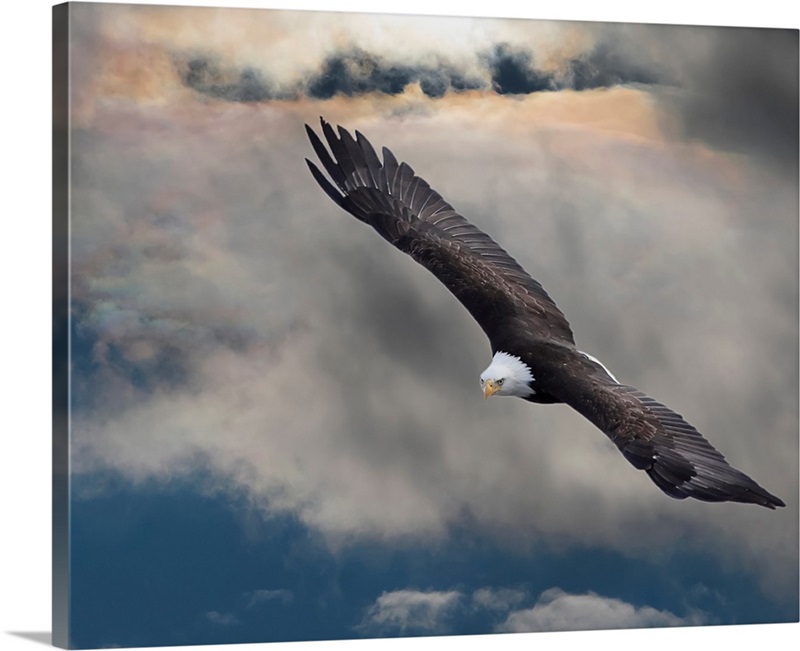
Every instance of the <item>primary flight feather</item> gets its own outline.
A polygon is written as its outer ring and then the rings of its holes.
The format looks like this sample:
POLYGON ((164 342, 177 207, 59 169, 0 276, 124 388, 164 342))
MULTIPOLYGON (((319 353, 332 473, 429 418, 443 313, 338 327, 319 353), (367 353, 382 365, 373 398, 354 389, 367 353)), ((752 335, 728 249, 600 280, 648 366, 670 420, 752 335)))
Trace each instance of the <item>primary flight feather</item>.
POLYGON ((680 415, 635 388, 621 384, 598 360, 576 348, 570 325, 548 293, 504 249, 463 217, 405 163, 399 163, 390 150, 382 148, 382 161, 366 138, 356 130, 355 137, 339 126, 336 130, 321 118, 322 131, 328 148, 307 124, 306 129, 313 148, 327 176, 310 160, 305 159, 315 180, 333 201, 432 272, 460 301, 487 335, 494 355, 491 363, 479 378, 484 396, 509 395, 540 403, 567 403, 603 431, 633 466, 644 471, 661 490, 678 500, 690 497, 709 502, 731 501, 758 504, 771 509, 786 504, 740 471, 730 466, 716 449, 680 415))

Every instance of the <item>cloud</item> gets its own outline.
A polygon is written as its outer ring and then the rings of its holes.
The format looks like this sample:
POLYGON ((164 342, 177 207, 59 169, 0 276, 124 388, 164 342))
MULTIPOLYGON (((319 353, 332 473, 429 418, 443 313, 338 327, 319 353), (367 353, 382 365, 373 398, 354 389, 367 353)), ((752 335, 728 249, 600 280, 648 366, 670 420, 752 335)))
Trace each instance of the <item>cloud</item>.
POLYGON ((185 84, 198 92, 221 100, 237 102, 260 102, 268 100, 291 97, 287 94, 278 92, 261 72, 251 67, 246 67, 240 70, 225 68, 205 57, 196 57, 188 60, 180 65, 179 71, 185 84))
POLYGON ((525 591, 516 588, 484 587, 466 595, 460 590, 440 591, 423 591, 408 589, 382 593, 368 608, 362 621, 354 630, 367 635, 400 635, 445 633, 459 620, 487 616, 496 622, 500 616, 504 619, 495 625, 495 632, 519 632, 611 629, 700 625, 708 622, 703 612, 694 611, 683 617, 645 605, 637 606, 619 599, 601 596, 591 592, 583 594, 570 594, 557 587, 545 590, 531 607, 519 609, 520 605, 529 598, 525 591))
POLYGON ((685 132, 688 137, 701 139, 728 150, 753 154, 770 164, 797 170, 798 114, 798 30, 746 30, 729 28, 716 30, 709 44, 710 53, 691 71, 692 81, 689 93, 679 100, 685 132))
POLYGON ((216 611, 210 611, 206 613, 207 619, 213 623, 222 626, 231 626, 238 625, 240 622, 238 618, 232 613, 220 613, 216 611))
POLYGON ((655 63, 641 57, 626 57, 609 41, 598 43, 590 50, 568 61, 566 65, 565 80, 561 87, 584 90, 608 87, 625 84, 645 84, 649 85, 668 83, 669 79, 658 67, 655 63))
POLYGON ((473 64, 460 67, 437 54, 427 58, 436 60, 435 64, 407 64, 355 47, 327 55, 316 71, 298 78, 283 87, 276 86, 265 72, 249 65, 239 69, 224 66, 208 57, 196 57, 178 61, 178 72, 184 83, 197 92, 222 100, 236 102, 263 102, 277 99, 288 100, 303 95, 316 99, 328 99, 338 95, 349 97, 373 93, 400 95, 412 84, 418 84, 423 94, 430 98, 442 98, 446 93, 473 90, 493 91, 498 94, 527 94, 567 89, 582 90, 611 87, 628 83, 656 83, 657 76, 642 65, 627 64, 607 45, 600 45, 576 58, 564 61, 557 72, 535 68, 532 50, 501 43, 474 57, 480 62, 477 75, 473 64))
POLYGON ((436 66, 419 65, 415 66, 387 61, 384 57, 369 53, 358 48, 329 55, 322 65, 320 71, 312 75, 306 86, 306 93, 313 98, 327 99, 337 94, 350 96, 374 92, 395 95, 402 93, 409 84, 418 82, 423 93, 429 97, 442 97, 448 90, 459 91, 482 88, 483 82, 479 79, 469 79, 465 73, 458 72, 455 67, 446 63, 440 63, 436 66))
POLYGON ((486 58, 487 64, 491 74, 492 88, 499 94, 525 94, 558 89, 557 88, 553 75, 538 71, 533 67, 531 51, 519 49, 513 49, 506 44, 499 44, 486 58))
POLYGON ((246 593, 247 601, 246 608, 250 609, 271 601, 278 601, 284 604, 290 603, 293 599, 294 595, 292 591, 287 589, 261 589, 246 593))
POLYGON ((469 88, 517 94, 557 89, 589 90, 624 85, 649 85, 668 114, 662 122, 684 136, 731 151, 756 153, 772 164, 796 166, 797 120, 797 34, 791 30, 749 29, 457 18, 226 9, 224 22, 214 8, 133 7, 91 8, 76 15, 75 27, 81 49, 74 72, 78 92, 91 88, 118 97, 129 95, 140 101, 158 101, 174 92, 176 78, 195 91, 225 101, 250 103, 307 96, 316 98, 377 92, 397 95, 399 88, 420 85, 424 94, 434 99, 469 88), (103 59, 103 71, 88 83, 91 72, 81 61, 103 59), (138 57, 147 63, 131 64, 138 57))
POLYGON ((390 592, 385 592, 368 608, 363 621, 354 629, 363 634, 370 635, 411 635, 441 633, 446 632, 448 625, 448 618, 462 596, 458 591, 432 591, 398 590, 390 592))
POLYGON ((558 588, 551 588, 541 594, 537 602, 532 608, 511 612, 506 619, 498 628, 498 632, 520 632, 586 630, 702 625, 704 621, 703 614, 694 614, 684 618, 679 617, 668 611, 660 610, 647 606, 636 606, 618 599, 600 596, 594 593, 578 594, 569 594, 558 588))
MULTIPOLYGON (((113 468, 132 478, 167 478, 200 452, 231 490, 245 490, 264 511, 287 510, 331 538, 443 536, 465 511, 500 537, 511 526, 521 544, 540 539, 566 539, 645 553, 686 536, 703 546, 721 538, 780 580, 793 553, 793 517, 668 500, 627 464, 601 434, 568 409, 480 399, 476 378, 491 353, 479 329, 434 278, 327 201, 301 166, 309 151, 301 130, 304 114, 251 114, 240 105, 170 128, 171 149, 156 134, 160 116, 142 116, 150 125, 134 145, 115 133, 80 142, 76 162, 93 181, 77 184, 74 263, 76 321, 96 366, 78 378, 87 401, 74 414, 75 471, 113 468)), ((407 122, 333 115, 404 157, 442 193, 507 247, 547 288, 571 320, 581 347, 599 358, 621 379, 640 386, 688 416, 732 461, 785 500, 797 480, 793 455, 774 455, 777 446, 796 446, 795 401, 774 386, 796 383, 796 371, 781 362, 796 341, 795 307, 784 261, 795 255, 791 225, 781 220, 793 198, 782 190, 760 198, 756 179, 725 157, 580 124, 525 127, 525 103, 510 108, 496 99, 499 118, 439 112, 407 122), (753 234, 746 218, 754 201, 774 227, 753 234), (751 310, 742 311, 741 296, 748 296, 751 310)))
MULTIPOLYGON (((72 470, 79 473, 115 471, 132 481, 165 481, 202 463, 219 487, 247 497, 263 513, 289 512, 334 546, 365 538, 387 542, 441 538, 465 523, 520 549, 542 543, 607 547, 635 557, 660 558, 682 541, 735 571, 755 574, 772 595, 796 597, 797 511, 790 502, 797 489, 797 277, 786 269, 797 267, 796 178, 762 174, 757 156, 739 155, 661 127, 682 117, 683 100, 672 105, 650 87, 535 93, 512 98, 492 93, 334 95, 328 100, 242 102, 241 70, 254 69, 253 88, 287 88, 330 57, 354 51, 339 42, 289 70, 258 59, 255 44, 235 48, 236 29, 218 31, 200 19, 188 32, 182 22, 131 23, 125 55, 100 66, 103 38, 76 79, 85 117, 73 131, 72 322, 76 334, 72 470), (671 501, 629 466, 602 434, 568 408, 481 399, 476 379, 491 354, 482 332, 435 278, 336 207, 316 188, 302 160, 312 154, 301 125, 322 113, 392 149, 475 223, 495 237, 544 285, 570 319, 580 347, 602 360, 614 373, 680 411, 743 470, 791 504, 783 511, 671 501), (211 103, 185 86, 187 78, 157 70, 169 90, 155 102, 133 101, 100 80, 125 79, 137 39, 194 54, 195 85, 232 100, 211 103)), ((564 63, 589 52, 622 75, 640 50, 689 88, 701 78, 693 69, 714 70, 706 48, 657 57, 684 32, 638 30, 609 54, 594 49, 608 34, 582 31, 562 54, 561 26, 526 51, 511 23, 489 21, 469 49, 462 43, 447 64, 467 71, 465 52, 490 51, 493 43, 509 43, 507 53, 533 52, 527 64, 558 78, 564 63)), ((407 59, 378 48, 369 29, 358 43, 383 73, 393 65, 437 69, 413 44, 407 59)), ((425 33, 440 23, 403 22, 425 33)), ((775 149, 767 137, 752 152, 775 149)), ((600 73, 582 72, 585 86, 600 73)))
POLYGON ((485 587, 474 591, 472 594, 472 602, 477 609, 484 609, 492 611, 507 611, 522 602, 527 598, 527 594, 524 590, 507 588, 497 588, 485 587))
POLYGON ((300 76, 281 87, 270 81, 268 73, 250 65, 239 68, 226 67, 207 56, 177 59, 178 73, 185 84, 197 92, 222 100, 236 102, 263 102, 277 99, 288 100, 304 95, 316 99, 328 99, 338 95, 349 97, 373 93, 400 95, 412 84, 418 84, 423 94, 430 98, 441 98, 448 92, 479 90, 515 95, 570 89, 580 91, 634 83, 654 84, 660 81, 654 66, 626 61, 611 45, 603 43, 576 57, 562 61, 556 71, 536 68, 532 49, 501 43, 475 55, 478 66, 471 62, 453 63, 440 54, 432 54, 425 58, 436 62, 409 64, 355 47, 327 55, 314 72, 300 76))

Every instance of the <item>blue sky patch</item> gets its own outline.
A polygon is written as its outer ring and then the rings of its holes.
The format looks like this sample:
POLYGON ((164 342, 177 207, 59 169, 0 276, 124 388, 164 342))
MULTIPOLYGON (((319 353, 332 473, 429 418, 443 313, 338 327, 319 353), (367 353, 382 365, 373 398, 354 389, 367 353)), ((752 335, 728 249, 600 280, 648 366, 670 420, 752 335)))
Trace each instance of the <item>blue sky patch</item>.
POLYGON ((797 610, 797 601, 776 603, 761 594, 751 579, 725 571, 712 559, 679 549, 658 564, 598 548, 531 549, 513 551, 467 528, 453 529, 445 541, 408 544, 358 543, 333 552, 318 535, 290 516, 264 517, 250 509, 245 500, 205 491, 209 484, 202 476, 175 481, 133 484, 110 474, 76 477, 72 503, 72 614, 74 644, 79 647, 250 642, 352 638, 364 635, 476 634, 497 632, 511 612, 532 607, 543 592, 555 588, 572 595, 591 593, 639 607, 645 606, 704 624, 734 624, 791 621, 797 610), (414 603, 392 604, 397 612, 375 607, 382 594, 399 594, 414 603), (404 612, 421 624, 399 621, 404 612))

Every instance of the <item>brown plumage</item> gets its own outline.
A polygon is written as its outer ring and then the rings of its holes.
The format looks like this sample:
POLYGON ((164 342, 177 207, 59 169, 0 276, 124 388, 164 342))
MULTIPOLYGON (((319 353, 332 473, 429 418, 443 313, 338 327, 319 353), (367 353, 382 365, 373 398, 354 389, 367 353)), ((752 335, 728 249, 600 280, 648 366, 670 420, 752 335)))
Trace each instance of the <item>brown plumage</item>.
POLYGON ((321 119, 322 131, 331 153, 307 124, 306 131, 316 154, 333 183, 310 161, 306 161, 316 181, 333 201, 361 221, 373 227, 383 238, 427 268, 458 298, 488 336, 493 352, 502 351, 518 358, 533 372, 528 401, 544 403, 563 402, 579 412, 608 436, 631 464, 647 473, 660 490, 677 499, 689 497, 711 502, 732 501, 759 504, 768 508, 786 505, 743 473, 730 466, 715 448, 678 414, 633 387, 620 384, 600 364, 576 348, 569 323, 548 294, 505 250, 463 217, 405 163, 398 163, 392 152, 383 147, 383 162, 365 137, 356 131, 355 139, 346 129, 333 127, 321 119))

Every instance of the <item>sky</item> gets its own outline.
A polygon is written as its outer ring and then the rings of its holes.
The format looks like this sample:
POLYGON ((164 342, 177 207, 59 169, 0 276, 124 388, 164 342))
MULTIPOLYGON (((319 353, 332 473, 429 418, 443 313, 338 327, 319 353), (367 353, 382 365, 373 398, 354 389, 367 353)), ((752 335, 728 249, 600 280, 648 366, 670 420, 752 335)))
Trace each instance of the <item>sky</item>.
POLYGON ((72 566, 72 642, 79 647, 453 634, 797 621, 797 346, 797 32, 784 31, 77 4, 73 7, 71 89, 72 566), (482 400, 477 381, 491 354, 482 332, 437 280, 332 204, 310 178, 303 159, 312 155, 302 123, 316 124, 320 114, 390 148, 474 223, 497 239, 544 286, 569 318, 579 346, 602 360, 618 378, 652 394, 687 417, 731 462, 788 503, 777 513, 750 506, 672 501, 626 463, 604 436, 566 407, 482 400))

